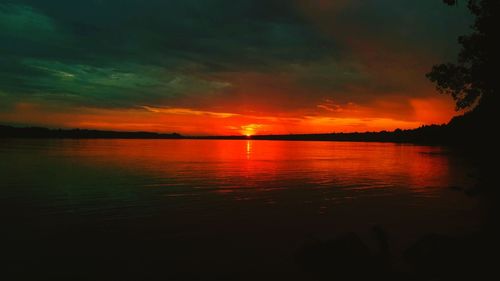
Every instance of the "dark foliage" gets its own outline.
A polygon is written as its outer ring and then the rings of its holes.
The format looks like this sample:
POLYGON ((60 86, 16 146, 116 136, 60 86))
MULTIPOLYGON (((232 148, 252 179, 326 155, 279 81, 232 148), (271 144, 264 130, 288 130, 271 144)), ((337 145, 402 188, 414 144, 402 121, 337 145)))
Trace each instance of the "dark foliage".
MULTIPOLYGON (((492 111, 496 104, 498 88, 498 82, 497 73, 499 50, 500 50, 497 38, 499 22, 500 1, 496 0, 469 0, 467 5, 469 9, 475 17, 475 22, 471 27, 473 31, 470 35, 459 36, 458 41, 462 48, 455 63, 445 63, 434 66, 431 71, 426 75, 430 80, 436 84, 436 87, 439 92, 451 95, 455 101, 457 110, 471 108, 477 105, 482 107, 482 110, 492 111)), ((454 0, 443 0, 447 5, 457 5, 458 1, 454 0)))
POLYGON ((163 134, 148 132, 125 132, 109 131, 77 129, 64 130, 62 129, 51 129, 38 127, 18 128, 10 126, 0 126, 0 138, 76 138, 74 139, 81 138, 85 139, 90 138, 96 139, 100 138, 115 139, 168 139, 181 138, 181 135, 175 133, 171 134, 163 134))
POLYGON ((183 136, 177 133, 169 134, 163 134, 148 132, 125 132, 107 131, 72 129, 68 130, 58 129, 50 129, 37 127, 19 128, 8 126, 0 126, 0 138, 48 138, 91 139, 107 138, 108 139, 203 139, 258 140, 277 140, 300 141, 345 141, 378 142, 413 143, 432 144, 464 144, 473 143, 480 140, 473 134, 462 135, 462 131, 464 127, 470 128, 479 134, 483 132, 475 124, 480 115, 477 111, 467 113, 463 116, 455 117, 449 124, 437 125, 427 125, 416 129, 372 132, 336 133, 314 134, 267 135, 257 135, 249 137, 245 136, 183 136))

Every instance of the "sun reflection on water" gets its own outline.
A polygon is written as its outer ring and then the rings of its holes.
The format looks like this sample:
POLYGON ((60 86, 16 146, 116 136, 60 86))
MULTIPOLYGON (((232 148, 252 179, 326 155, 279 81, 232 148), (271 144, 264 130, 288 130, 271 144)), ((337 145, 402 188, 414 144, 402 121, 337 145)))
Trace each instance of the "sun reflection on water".
POLYGON ((252 141, 248 140, 247 139, 246 146, 246 158, 249 160, 252 153, 252 141))

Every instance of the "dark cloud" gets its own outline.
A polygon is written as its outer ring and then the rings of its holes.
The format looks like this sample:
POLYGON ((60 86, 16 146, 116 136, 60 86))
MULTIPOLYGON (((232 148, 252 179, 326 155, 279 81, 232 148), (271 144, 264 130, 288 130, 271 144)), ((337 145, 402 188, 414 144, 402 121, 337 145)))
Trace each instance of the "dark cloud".
MULTIPOLYGON (((315 93, 319 101, 332 94, 338 99, 360 101, 372 92, 382 93, 389 90, 402 93, 408 85, 398 76, 391 79, 387 77, 408 68, 408 59, 395 60, 392 71, 383 77, 378 70, 386 59, 394 59, 394 53, 403 53, 418 57, 434 51, 441 57, 453 50, 450 38, 463 31, 467 18, 462 10, 454 14, 437 0, 405 1, 393 0, 347 1, 340 11, 330 14, 328 9, 314 9, 312 14, 305 11, 301 1, 281 0, 146 0, 89 0, 85 1, 39 0, 18 0, 0 4, 0 92, 12 102, 28 100, 65 103, 94 107, 133 107, 152 104, 175 105, 177 101, 206 100, 218 95, 213 101, 241 97, 241 87, 248 84, 239 82, 233 74, 253 72, 262 74, 286 76, 290 85, 275 84, 265 89, 290 88, 290 96, 298 100, 302 94, 311 104, 315 93), (353 84, 366 87, 366 91, 355 91, 358 96, 349 97, 348 89, 353 84)), ((265 98, 266 93, 256 90, 249 93, 257 98, 265 98)), ((294 101, 294 107, 302 103, 294 101)))

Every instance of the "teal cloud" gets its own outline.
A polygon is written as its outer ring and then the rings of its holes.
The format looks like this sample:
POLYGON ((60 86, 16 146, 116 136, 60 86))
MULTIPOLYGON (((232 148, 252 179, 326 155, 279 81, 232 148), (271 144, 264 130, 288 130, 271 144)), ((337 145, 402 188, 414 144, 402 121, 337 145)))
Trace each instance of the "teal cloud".
MULTIPOLYGON (((331 91, 341 93, 347 85, 356 84, 377 87, 378 82, 372 79, 368 69, 344 40, 328 29, 341 29, 353 32, 352 37, 364 40, 385 40, 402 50, 410 48, 412 52, 427 51, 440 48, 454 50, 452 38, 466 29, 468 18, 463 9, 453 12, 437 0, 413 1, 385 0, 353 1, 339 13, 332 14, 334 26, 319 27, 293 0, 99 0, 76 1, 50 0, 12 0, 0 5, 0 89, 4 102, 39 101, 97 107, 134 107, 148 105, 175 105, 176 100, 197 99, 203 96, 220 95, 231 97, 231 90, 239 87, 233 81, 225 81, 226 73, 255 72, 270 75, 274 73, 288 74, 295 79, 295 86, 309 95, 331 91)), ((345 100, 363 100, 362 96, 345 100)))

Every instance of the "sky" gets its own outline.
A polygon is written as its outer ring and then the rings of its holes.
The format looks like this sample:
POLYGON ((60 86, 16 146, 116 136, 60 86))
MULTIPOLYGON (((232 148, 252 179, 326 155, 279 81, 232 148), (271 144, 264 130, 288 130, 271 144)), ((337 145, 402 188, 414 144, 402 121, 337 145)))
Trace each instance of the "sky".
POLYGON ((413 128, 426 124, 444 124, 456 113, 450 97, 439 94, 425 76, 434 64, 454 60, 459 48, 456 37, 469 32, 471 18, 464 6, 450 7, 437 0, 172 0, 0 0, 0 123, 21 126, 32 125, 59 128, 83 128, 136 131, 175 132, 188 135, 239 135, 371 131, 413 128))

